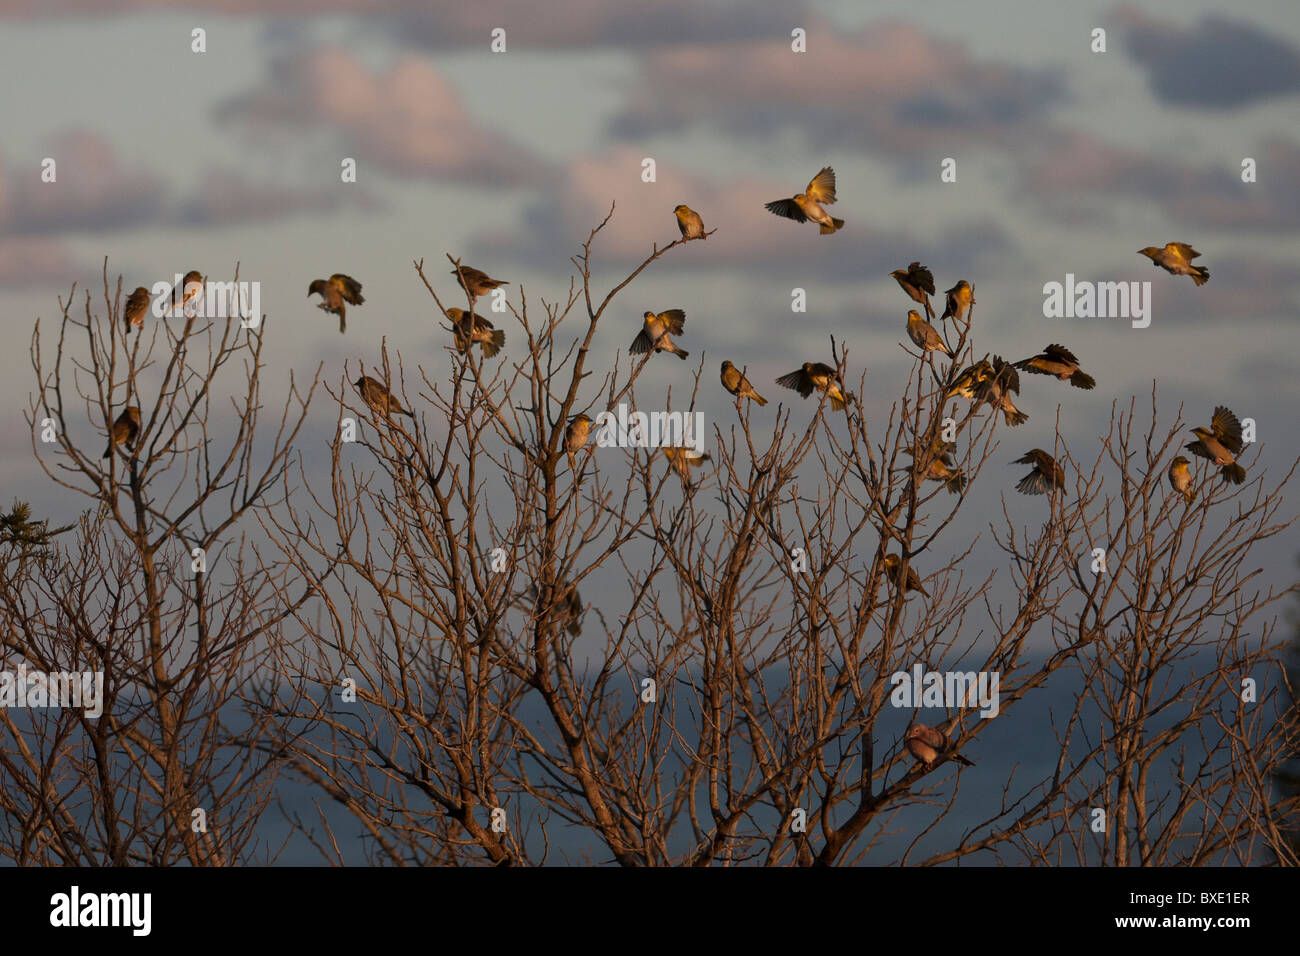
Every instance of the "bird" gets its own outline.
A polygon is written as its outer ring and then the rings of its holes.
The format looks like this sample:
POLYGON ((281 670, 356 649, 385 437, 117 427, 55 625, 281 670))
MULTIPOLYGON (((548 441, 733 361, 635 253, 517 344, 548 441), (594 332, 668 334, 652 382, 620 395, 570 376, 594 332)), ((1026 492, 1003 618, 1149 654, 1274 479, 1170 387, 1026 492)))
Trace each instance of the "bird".
POLYGON ((631 352, 637 354, 649 352, 653 349, 654 353, 667 352, 675 354, 684 361, 690 353, 676 346, 670 336, 684 334, 685 312, 680 309, 671 309, 657 315, 649 310, 645 312, 643 318, 643 328, 638 333, 630 347, 631 352))
POLYGON ((413 413, 403 408, 385 385, 376 379, 363 375, 353 383, 369 407, 376 412, 388 417, 393 413, 405 415, 414 419, 413 413))
POLYGON ((821 235, 831 234, 844 227, 844 220, 831 217, 822 206, 836 202, 836 182, 834 170, 828 166, 821 169, 808 185, 805 192, 797 194, 791 198, 767 202, 764 207, 774 214, 802 223, 809 221, 819 224, 821 235))
POLYGON ((202 292, 203 282, 202 274, 197 270, 191 270, 184 275, 180 287, 173 290, 172 301, 173 311, 177 308, 184 314, 190 303, 197 299, 202 292))
POLYGON ((1051 455, 1041 449, 1034 449, 1012 463, 1017 464, 1032 464, 1035 468, 1017 484, 1017 491, 1023 494, 1034 495, 1048 493, 1057 488, 1064 488, 1065 484, 1064 470, 1051 455))
MULTIPOLYGON (((893 554, 887 554, 883 557, 885 574, 896 587, 899 585, 902 566, 900 556, 893 554)), ((917 591, 928 598, 928 593, 922 585, 920 578, 915 569, 909 565, 906 576, 904 592, 917 591)))
POLYGON ((844 409, 848 403, 854 401, 854 395, 844 392, 836 369, 823 363, 804 362, 801 368, 776 379, 777 384, 797 391, 806 400, 815 388, 826 393, 834 410, 838 411, 844 409))
POLYGON ((679 474, 687 491, 692 489, 691 469, 700 467, 712 457, 708 454, 700 454, 690 449, 681 447, 667 446, 663 451, 673 469, 679 474))
POLYGON ((1017 408, 1010 397, 1011 392, 1019 394, 1019 376, 1015 367, 995 355, 988 373, 976 388, 976 397, 1002 411, 1006 422, 1010 426, 1017 426, 1028 421, 1028 416, 1017 408))
POLYGON ((941 755, 949 755, 951 759, 965 766, 975 766, 971 760, 951 750, 951 743, 943 733, 938 730, 919 723, 914 723, 909 728, 905 737, 907 749, 912 756, 929 771, 941 755))
POLYGON ((346 303, 360 306, 365 301, 361 293, 362 287, 358 281, 344 274, 336 273, 328 279, 316 279, 310 283, 308 295, 319 294, 323 300, 318 307, 326 311, 338 314, 340 321, 339 331, 344 334, 346 327, 346 303))
POLYGON ((1230 483, 1239 485, 1244 481, 1246 472, 1243 467, 1236 463, 1236 458, 1243 449, 1242 429, 1239 421, 1233 412, 1225 406, 1215 406, 1210 428, 1198 427, 1190 429, 1199 439, 1186 445, 1186 449, 1199 457, 1208 459, 1221 468, 1221 476, 1230 483))
POLYGON ((1061 381, 1069 381, 1073 386, 1088 390, 1095 388, 1095 380, 1080 369, 1078 360, 1067 348, 1058 344, 1050 344, 1043 353, 1014 363, 1016 368, 1035 374, 1053 375, 1061 381))
MULTIPOLYGON (((572 636, 581 636, 581 626, 582 602, 576 586, 564 581, 557 581, 553 588, 554 601, 550 606, 554 616, 554 623, 563 628, 572 636)), ((536 585, 530 585, 527 591, 528 598, 534 603, 538 601, 538 591, 536 585)), ((538 618, 548 609, 538 608, 538 618)))
POLYGON ((969 307, 975 303, 973 296, 973 289, 969 282, 963 279, 958 282, 954 287, 945 292, 946 302, 945 310, 941 318, 945 319, 952 317, 957 320, 961 320, 969 307))
POLYGON ((1185 457, 1180 455, 1173 459, 1168 471, 1168 480, 1174 491, 1181 495, 1187 503, 1193 502, 1196 496, 1196 492, 1192 487, 1193 480, 1189 465, 1189 460, 1185 457))
POLYGON ((485 358, 491 358, 499 353, 505 342, 505 331, 495 329, 491 322, 476 313, 472 313, 472 320, 467 320, 468 313, 461 309, 453 307, 446 310, 446 315, 453 321, 456 347, 458 351, 465 352, 476 343, 480 344, 482 353, 485 358))
POLYGON ((674 211, 681 234, 686 240, 695 239, 707 239, 707 235, 700 215, 685 204, 679 204, 674 211))
MULTIPOLYGON (((968 480, 966 475, 959 469, 955 467, 955 462, 947 451, 932 459, 924 475, 925 479, 943 482, 950 493, 959 493, 964 490, 968 480)), ((908 465, 904 470, 910 472, 914 471, 914 466, 908 465)), ((912 455, 911 450, 903 449, 904 454, 912 455)), ((955 443, 944 443, 950 445, 955 447, 955 443)))
POLYGON ((940 351, 951 357, 951 352, 936 329, 924 319, 920 315, 916 310, 909 310, 907 317, 907 333, 914 343, 925 352, 940 351))
POLYGON ((933 319, 935 314, 928 296, 936 294, 936 288, 932 272, 915 260, 907 268, 894 270, 890 274, 911 299, 923 305, 927 319, 933 319))
POLYGON ((508 285, 509 281, 493 279, 480 270, 467 266, 462 265, 457 269, 453 269, 451 273, 466 292, 473 297, 479 297, 503 285, 508 285))
POLYGON ((963 370, 957 377, 947 393, 948 397, 959 396, 973 401, 982 388, 983 384, 993 373, 993 366, 985 359, 981 359, 973 365, 963 370))
POLYGON ((129 334, 133 327, 141 329, 150 306, 150 291, 145 287, 137 287, 129 296, 124 308, 124 317, 125 331, 129 334))
POLYGON ((134 445, 140 429, 140 409, 136 406, 128 406, 118 417, 111 428, 108 446, 102 456, 103 460, 110 458, 115 446, 124 444, 128 446, 134 445))
POLYGON ((1163 248, 1149 246, 1139 250, 1138 254, 1147 256, 1152 262, 1154 266, 1162 268, 1174 275, 1190 275, 1197 287, 1208 282, 1210 274, 1207 267, 1191 265, 1191 260, 1200 257, 1200 253, 1184 242, 1169 242, 1163 248))
POLYGON ((571 469, 576 471, 576 461, 575 452, 584 447, 588 441, 590 429, 593 420, 583 412, 572 418, 566 429, 565 436, 565 445, 571 469))
POLYGON ((764 407, 768 401, 758 394, 746 377, 728 360, 723 360, 721 367, 721 381, 725 389, 739 400, 747 397, 764 407))

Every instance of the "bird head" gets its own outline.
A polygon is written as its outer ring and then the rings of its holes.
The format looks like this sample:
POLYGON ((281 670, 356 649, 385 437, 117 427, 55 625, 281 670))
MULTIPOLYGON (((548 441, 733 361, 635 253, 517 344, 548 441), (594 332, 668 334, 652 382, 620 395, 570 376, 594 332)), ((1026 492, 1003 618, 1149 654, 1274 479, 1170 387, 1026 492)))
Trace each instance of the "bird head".
POLYGON ((909 310, 907 317, 909 324, 916 323, 920 323, 922 320, 917 310, 909 310))
POLYGON ((900 279, 907 278, 908 274, 906 270, 901 269, 897 269, 888 274, 895 279, 900 279))
POLYGON ((1137 251, 1139 252, 1137 253, 1148 257, 1154 259, 1155 255, 1162 251, 1157 247, 1153 246, 1149 246, 1137 251))
POLYGON ((724 372, 730 369, 734 369, 733 363, 729 360, 724 360, 722 363, 721 368, 724 372))
POLYGON ((141 417, 139 406, 129 406, 126 410, 128 416, 131 421, 137 425, 139 424, 141 417))
POLYGON ((588 425, 593 421, 589 416, 584 413, 580 413, 574 417, 573 422, 579 425, 588 425))
POLYGON ((646 311, 643 316, 643 319, 648 322, 655 320, 655 314, 651 311, 646 311))
POLYGON ((1212 439, 1214 436, 1212 430, 1198 426, 1191 429, 1191 430, 1198 438, 1205 439, 1212 439))
POLYGON ((883 560, 886 567, 891 568, 897 567, 900 563, 900 560, 898 556, 893 554, 886 554, 883 560))
POLYGON ((309 288, 308 297, 314 294, 319 294, 324 295, 326 288, 326 280, 322 279, 316 279, 310 283, 309 288))
POLYGON ((1178 470, 1186 470, 1189 465, 1189 460, 1183 456, 1177 456, 1172 463, 1173 467, 1178 470))
POLYGON ((675 215, 679 218, 683 218, 690 213, 689 207, 684 204, 679 204, 674 209, 675 215))

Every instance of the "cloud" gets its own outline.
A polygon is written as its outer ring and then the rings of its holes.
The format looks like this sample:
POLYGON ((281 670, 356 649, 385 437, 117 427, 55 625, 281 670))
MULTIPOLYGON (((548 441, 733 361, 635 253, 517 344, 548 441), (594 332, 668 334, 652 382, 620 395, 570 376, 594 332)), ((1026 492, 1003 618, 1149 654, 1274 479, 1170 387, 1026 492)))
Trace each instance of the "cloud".
POLYGON ((535 182, 547 174, 546 163, 501 136, 484 129, 464 107, 454 87, 424 58, 403 55, 389 69, 374 73, 346 51, 338 48, 324 48, 273 61, 269 80, 258 89, 221 105, 218 116, 240 122, 266 137, 319 126, 336 137, 345 154, 403 177, 446 179, 483 185, 510 185, 535 182))
POLYGON ((1125 27, 1126 46, 1133 60, 1145 70, 1151 89, 1160 100, 1173 105, 1223 110, 1247 105, 1276 96, 1300 92, 1300 55, 1295 48, 1255 27, 1216 16, 1206 16, 1193 28, 1181 29, 1147 17, 1134 7, 1124 6, 1118 13, 1125 27))
POLYGON ((369 212, 379 208, 379 203, 360 185, 339 183, 338 188, 307 190, 295 188, 282 183, 258 182, 248 179, 242 172, 226 169, 211 169, 206 172, 196 193, 179 204, 173 217, 177 224, 186 226, 231 224, 271 220, 281 221, 297 215, 320 214, 332 211, 347 203, 369 212))
POLYGON ((54 239, 42 237, 0 237, 0 287, 10 290, 69 285, 75 279, 93 274, 93 270, 85 264, 73 260, 62 243, 54 239))

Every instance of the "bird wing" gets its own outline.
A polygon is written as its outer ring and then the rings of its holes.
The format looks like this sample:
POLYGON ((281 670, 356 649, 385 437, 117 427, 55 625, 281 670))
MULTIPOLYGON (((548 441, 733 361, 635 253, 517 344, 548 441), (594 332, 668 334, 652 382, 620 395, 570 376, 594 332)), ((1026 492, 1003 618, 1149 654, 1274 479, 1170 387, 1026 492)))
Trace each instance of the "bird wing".
POLYGON ((802 397, 806 398, 811 395, 813 388, 812 382, 802 368, 775 379, 777 384, 792 389, 797 390, 802 397))
POLYGON ((343 299, 352 305, 360 305, 365 302, 361 294, 361 284, 351 277, 344 274, 333 274, 330 280, 334 285, 343 299))
POLYGON ((654 345, 654 341, 646 329, 642 328, 638 333, 630 347, 630 351, 635 354, 639 354, 650 352, 654 345))
POLYGON ((807 217, 797 204, 791 199, 783 199, 764 204, 766 209, 777 215, 802 223, 808 221, 807 217))
POLYGON ((1227 407, 1219 406, 1215 408, 1212 420, 1212 430, 1215 437, 1231 452, 1235 455, 1240 453, 1243 446, 1241 425, 1237 418, 1227 407))
POLYGON ((1050 359, 1060 362, 1077 366, 1079 362, 1072 352, 1063 346, 1058 344, 1050 344, 1045 351, 1045 355, 1050 359))
POLYGON ((936 294, 936 288, 932 271, 917 262, 912 262, 908 269, 909 280, 923 291, 932 295, 936 294))
POLYGON ((1186 260, 1190 260, 1200 256, 1200 253, 1188 244, 1181 242, 1170 242, 1165 249, 1175 251, 1186 260))
POLYGON ((836 181, 833 169, 829 166, 823 168, 810 182, 805 192, 811 199, 824 204, 833 204, 836 200, 836 181))
POLYGON ((658 321, 667 328, 671 334, 683 334, 685 317, 684 311, 680 309, 671 309, 657 315, 658 321))

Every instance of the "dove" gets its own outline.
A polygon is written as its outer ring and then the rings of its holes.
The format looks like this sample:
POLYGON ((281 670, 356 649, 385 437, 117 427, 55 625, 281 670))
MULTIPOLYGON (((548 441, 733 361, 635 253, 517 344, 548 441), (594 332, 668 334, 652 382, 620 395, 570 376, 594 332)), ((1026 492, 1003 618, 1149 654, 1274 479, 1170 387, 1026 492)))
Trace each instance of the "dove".
POLYGON ((362 285, 349 276, 337 272, 328 279, 316 279, 310 283, 308 295, 319 294, 324 300, 317 306, 325 311, 337 314, 340 320, 339 332, 344 334, 346 327, 346 303, 359 306, 365 301, 361 293, 362 285))
POLYGON ((674 344, 670 335, 682 335, 684 331, 685 313, 680 309, 671 309, 657 315, 649 310, 644 313, 642 330, 638 333, 630 347, 630 351, 635 354, 650 352, 669 352, 684 360, 688 357, 689 353, 674 344))
POLYGON ((854 401, 854 396, 844 392, 837 373, 835 369, 823 363, 805 362, 801 368, 776 379, 777 384, 797 391, 806 400, 815 388, 826 393, 834 410, 838 411, 844 409, 848 403, 854 401))
POLYGON ((764 207, 776 215, 791 219, 800 223, 811 221, 818 224, 822 235, 832 234, 844 226, 844 220, 831 217, 822 206, 836 202, 836 181, 833 169, 829 166, 822 168, 808 185, 805 192, 797 194, 791 198, 767 202, 764 207))
POLYGON ((944 734, 938 730, 919 723, 914 723, 908 730, 905 737, 907 749, 912 756, 929 770, 941 756, 947 755, 953 760, 966 766, 974 766, 973 762, 958 753, 952 752, 950 742, 944 734))
POLYGON ((696 239, 708 239, 701 217, 687 205, 682 204, 675 207, 674 212, 681 233, 685 240, 696 239))
POLYGON ((134 445, 140 429, 141 416, 139 407, 129 406, 118 417, 111 428, 108 446, 102 456, 103 460, 110 458, 116 445, 134 445))
POLYGON ((1199 457, 1210 460, 1217 466, 1222 466, 1221 475, 1226 482, 1240 485, 1245 479, 1245 469, 1235 462, 1243 447, 1242 429, 1239 421, 1232 411, 1224 406, 1215 406, 1211 428, 1197 427, 1191 430, 1199 439, 1186 445, 1186 449, 1199 457))
POLYGON ((913 261, 906 270, 898 269, 890 273, 910 298, 923 306, 927 319, 932 319, 936 316, 928 296, 936 294, 936 288, 932 272, 917 261, 913 261))
POLYGON ((1065 486, 1065 477, 1063 469, 1050 454, 1041 449, 1034 449, 1012 463, 1017 464, 1032 464, 1035 468, 1017 484, 1017 490, 1021 493, 1031 495, 1044 494, 1065 486))
POLYGON ((1191 260, 1199 257, 1200 253, 1184 242, 1169 242, 1163 248, 1149 246, 1139 250, 1138 254, 1147 256, 1155 267, 1162 268, 1174 275, 1190 275, 1196 286, 1201 286, 1208 281, 1210 274, 1208 268, 1191 264, 1191 260))
POLYGON ((1050 344, 1043 353, 1014 363, 1016 368, 1034 374, 1054 375, 1059 381, 1069 381, 1073 386, 1088 390, 1095 388, 1095 380, 1080 369, 1078 361, 1074 354, 1060 344, 1050 344))
POLYGON ((740 370, 736 368, 730 360, 722 361, 721 370, 721 381, 725 389, 739 399, 748 398, 762 406, 767 405, 767 400, 760 396, 740 370))

